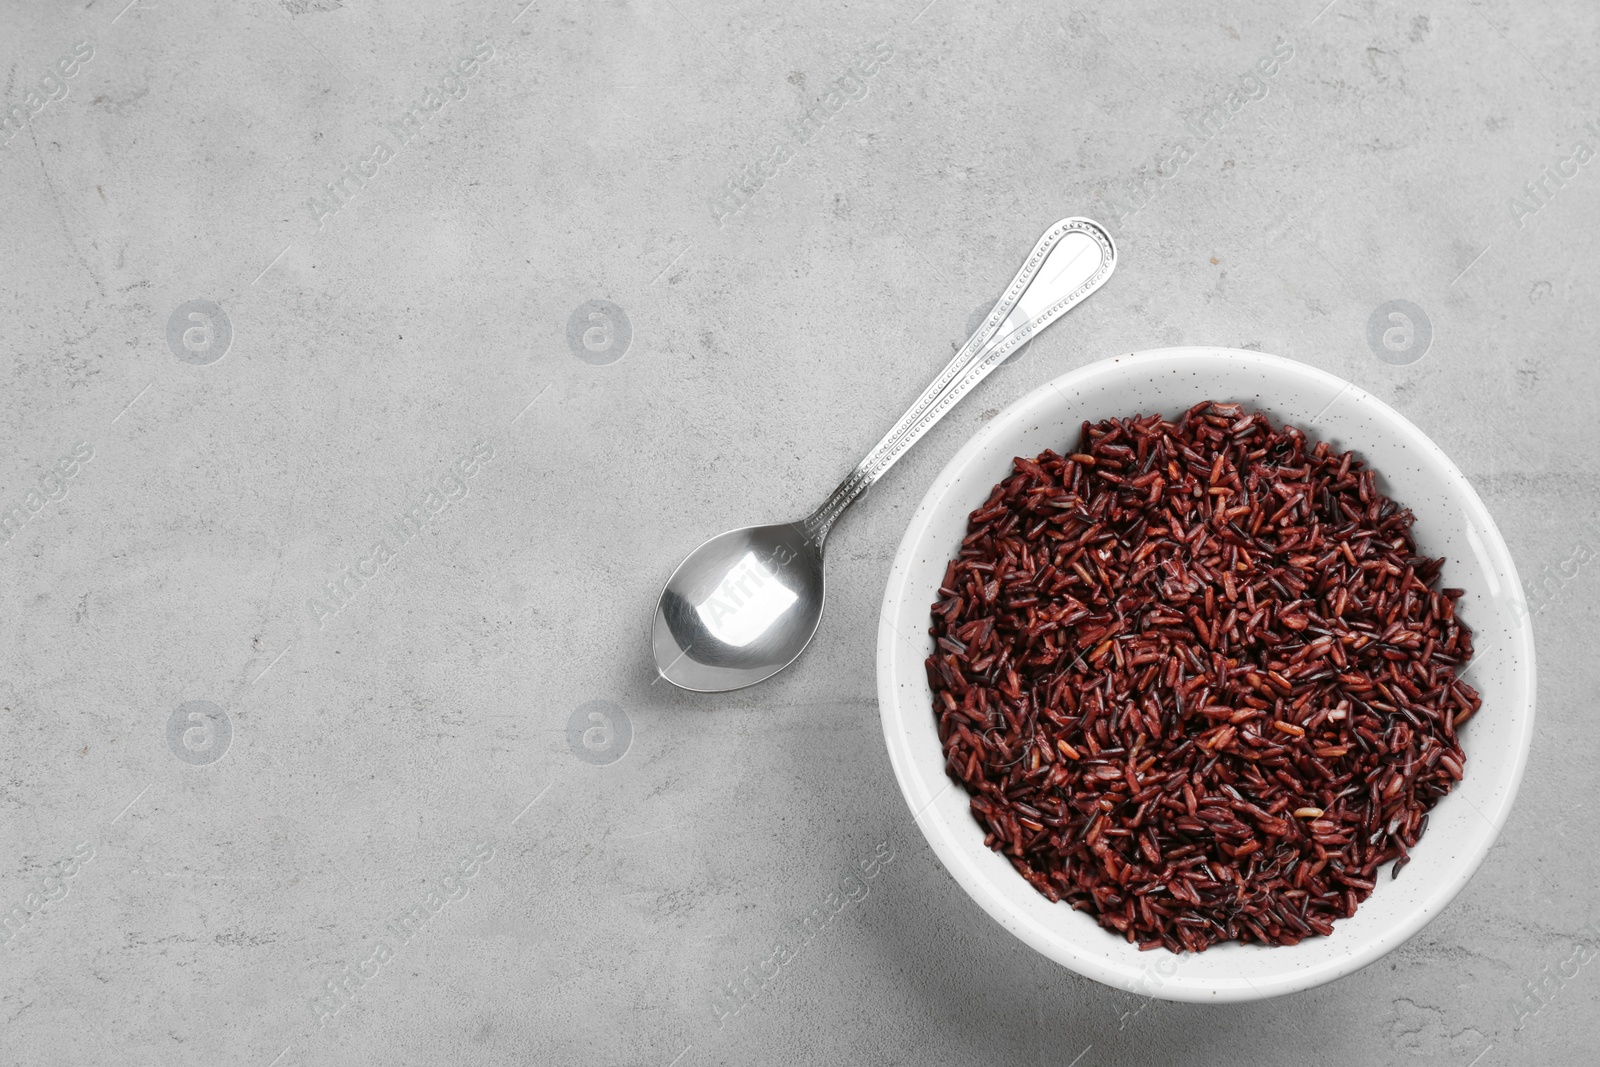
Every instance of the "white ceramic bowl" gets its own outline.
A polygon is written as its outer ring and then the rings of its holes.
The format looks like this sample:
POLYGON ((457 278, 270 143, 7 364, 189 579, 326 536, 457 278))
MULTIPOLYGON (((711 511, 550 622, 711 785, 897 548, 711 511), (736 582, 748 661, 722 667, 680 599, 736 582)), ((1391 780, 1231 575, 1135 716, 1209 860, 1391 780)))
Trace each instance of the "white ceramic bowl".
POLYGON ((1368 965, 1415 934, 1461 890, 1487 853, 1509 813, 1526 761, 1534 726, 1535 669, 1531 627, 1513 562, 1483 502, 1444 453, 1399 413, 1361 389, 1307 365, 1257 352, 1210 348, 1173 348, 1119 356, 1078 369, 1026 395, 984 426, 943 469, 912 518, 891 570, 880 620, 877 655, 880 709, 889 755, 905 799, 938 858, 973 899, 1006 929, 1049 958, 1107 985, 1163 999, 1204 1002, 1248 1001, 1315 987, 1368 965), (1465 778, 1432 812, 1428 828, 1398 880, 1382 868, 1377 888, 1352 918, 1335 922, 1333 935, 1282 947, 1222 943, 1196 955, 1139 950, 1064 903, 1051 904, 984 843, 964 788, 947 778, 923 662, 931 650, 930 612, 947 563, 958 551, 968 515, 1011 470, 1012 458, 1075 446, 1082 421, 1160 412, 1170 417, 1205 399, 1240 402, 1342 449, 1353 449, 1379 472, 1381 489, 1415 513, 1414 537, 1422 554, 1447 557, 1440 584, 1466 590, 1458 609, 1474 632, 1475 657, 1465 678, 1481 692, 1484 706, 1462 730, 1461 743, 1468 758, 1465 778))

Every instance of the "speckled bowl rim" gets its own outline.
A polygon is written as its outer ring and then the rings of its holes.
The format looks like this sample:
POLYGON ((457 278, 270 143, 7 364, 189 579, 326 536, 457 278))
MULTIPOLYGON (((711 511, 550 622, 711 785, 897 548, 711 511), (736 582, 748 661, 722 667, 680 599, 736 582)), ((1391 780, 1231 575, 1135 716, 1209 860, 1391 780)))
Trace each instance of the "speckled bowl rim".
MULTIPOLYGON (((1524 771, 1534 729, 1535 668, 1532 629, 1514 563, 1486 507, 1461 472, 1437 446, 1400 413, 1352 383, 1297 361, 1253 351, 1210 347, 1183 347, 1135 352, 1092 363, 1046 383, 1014 402, 980 429, 941 471, 912 516, 890 571, 879 620, 877 666, 880 713, 891 763, 912 817, 951 876, 989 915, 1038 952, 1087 977, 1140 995, 1180 1001, 1221 1003, 1257 1000, 1312 988, 1363 968, 1404 942, 1436 916, 1463 888, 1486 856, 1508 816, 1524 771), (997 478, 982 477, 982 485, 957 486, 999 438, 1023 434, 1076 405, 1073 394, 1123 377, 1224 371, 1241 365, 1298 379, 1301 386, 1335 391, 1324 412, 1346 396, 1377 418, 1428 466, 1463 512, 1462 536, 1469 542, 1491 590, 1501 589, 1521 609, 1496 654, 1511 665, 1496 672, 1508 685, 1510 704, 1479 712, 1508 717, 1514 751, 1489 789, 1488 806, 1468 800, 1461 785, 1436 807, 1436 816, 1454 799, 1468 804, 1481 820, 1457 819, 1474 828, 1440 866, 1450 867, 1392 922, 1348 941, 1336 954, 1304 952, 1305 946, 1332 943, 1355 918, 1336 923, 1334 937, 1283 947, 1219 945, 1198 956, 1137 951, 1063 904, 1051 905, 982 843, 982 832, 964 804, 943 804, 945 792, 962 793, 945 775, 931 714, 931 695, 922 661, 930 649, 926 609, 936 598, 936 588, 912 588, 914 562, 936 557, 939 571, 955 551, 955 542, 931 543, 931 527, 965 515, 979 505, 997 478), (895 621, 909 604, 919 611, 918 646, 895 621)), ((1104 411, 1090 419, 1127 415, 1134 411, 1104 411)), ((1341 441, 1339 445, 1362 451, 1359 441, 1341 441)), ((1413 854, 1419 858, 1432 829, 1413 854)), ((1474 769, 1469 746, 1468 783, 1474 769)))

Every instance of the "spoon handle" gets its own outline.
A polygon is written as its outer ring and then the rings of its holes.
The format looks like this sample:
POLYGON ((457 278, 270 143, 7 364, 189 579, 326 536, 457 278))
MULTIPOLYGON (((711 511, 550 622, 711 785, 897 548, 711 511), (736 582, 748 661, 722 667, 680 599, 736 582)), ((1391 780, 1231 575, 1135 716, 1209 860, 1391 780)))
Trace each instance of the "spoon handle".
POLYGON ((821 545, 835 520, 968 392, 1031 337, 1096 291, 1116 267, 1116 249, 1108 233, 1098 224, 1086 218, 1072 217, 1057 222, 1043 234, 1014 279, 984 321, 918 399, 817 510, 799 524, 808 539, 821 545))

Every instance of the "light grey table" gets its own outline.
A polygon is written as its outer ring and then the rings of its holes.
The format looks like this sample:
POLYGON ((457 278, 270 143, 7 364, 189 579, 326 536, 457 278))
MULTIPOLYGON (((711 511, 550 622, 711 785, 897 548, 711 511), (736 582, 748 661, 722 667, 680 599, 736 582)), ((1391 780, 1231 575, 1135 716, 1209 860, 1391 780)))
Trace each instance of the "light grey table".
POLYGON ((5 2, 3 184, 0 615, 0 1062, 20 1064, 1049 1064, 1582 1064, 1597 1055, 1596 736, 1597 372, 1600 14, 1591 2, 1253 3, 657 2, 147 0, 47 5, 5 2), (880 593, 905 520, 935 473, 984 419, 1048 378, 1120 351, 1187 342, 1261 348, 1339 373, 1394 404, 1448 450, 1488 502, 1531 588, 1542 678, 1537 739, 1514 817, 1473 882, 1435 923, 1379 964, 1322 989, 1250 1006, 1207 1008, 1134 1000, 1046 963, 984 916, 933 859, 894 786, 876 719, 873 646, 880 593), (986 382, 848 517, 834 536, 829 613, 811 651, 768 685, 711 699, 653 684, 646 625, 661 580, 698 539, 736 524, 797 516, 822 496, 930 377, 1046 224, 1069 213, 1101 218, 1118 236, 1123 262, 1106 289, 986 382))

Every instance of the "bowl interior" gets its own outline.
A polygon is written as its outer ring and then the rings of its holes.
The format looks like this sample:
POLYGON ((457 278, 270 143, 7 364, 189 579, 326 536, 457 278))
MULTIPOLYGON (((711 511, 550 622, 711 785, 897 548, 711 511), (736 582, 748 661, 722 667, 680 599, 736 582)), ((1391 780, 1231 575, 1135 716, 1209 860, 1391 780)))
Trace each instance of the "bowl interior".
POLYGON ((1279 995, 1323 983, 1371 962, 1415 933, 1459 891, 1482 860, 1507 816, 1524 767, 1533 727, 1534 668, 1531 627, 1512 560, 1485 507, 1460 472, 1431 441, 1393 409, 1355 386, 1309 366, 1262 353, 1214 348, 1184 348, 1135 353, 1083 367, 1033 391, 991 421, 948 463, 915 512, 891 570, 878 634, 879 704, 889 753, 904 796, 935 852, 961 885, 991 916, 1038 951, 1088 977, 1138 993, 1175 1000, 1236 1001, 1279 995), (1065 904, 1052 904, 1022 879, 1002 857, 985 847, 965 790, 946 776, 923 661, 931 651, 929 612, 948 560, 957 553, 968 515, 1011 470, 1012 458, 1075 446, 1082 422, 1157 412, 1171 417, 1204 399, 1240 402, 1342 450, 1352 449, 1379 473, 1379 488, 1417 515, 1413 533, 1422 554, 1447 558, 1439 585, 1465 589, 1457 610, 1474 633, 1475 655, 1464 678, 1482 693, 1484 707, 1461 729, 1467 776, 1431 813, 1428 829, 1398 880, 1381 868, 1378 887, 1351 919, 1337 921, 1334 934, 1279 948, 1225 943, 1197 955, 1139 950, 1065 904))

